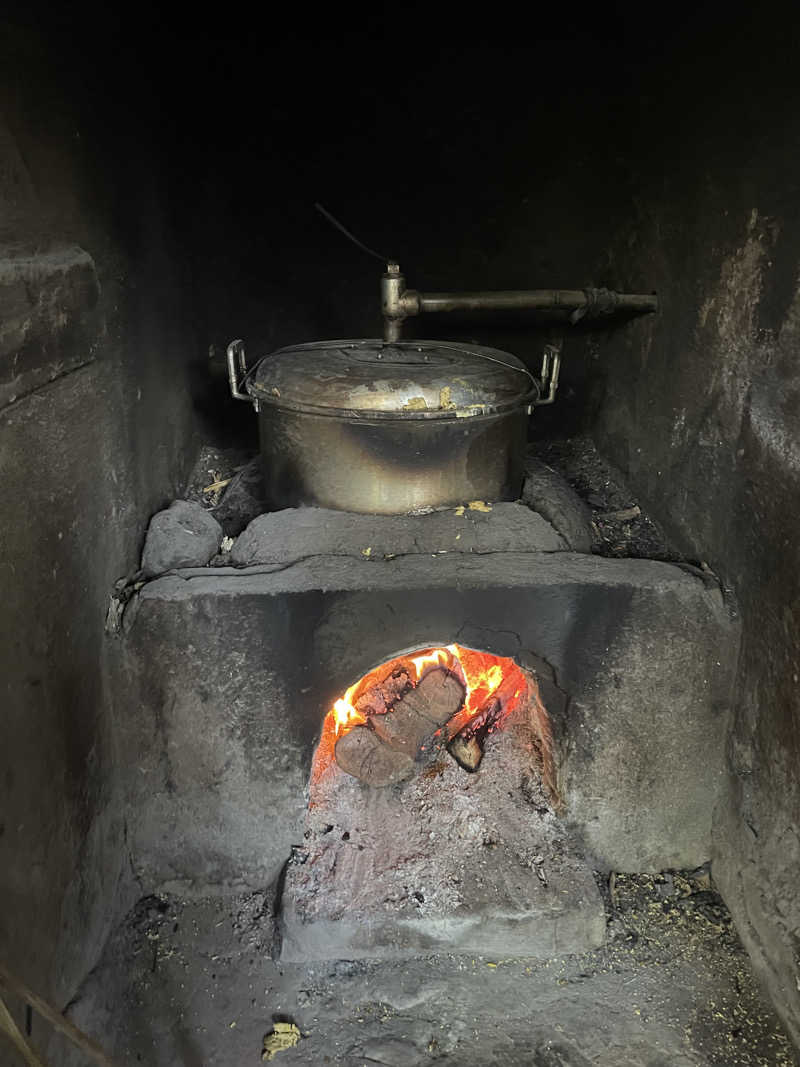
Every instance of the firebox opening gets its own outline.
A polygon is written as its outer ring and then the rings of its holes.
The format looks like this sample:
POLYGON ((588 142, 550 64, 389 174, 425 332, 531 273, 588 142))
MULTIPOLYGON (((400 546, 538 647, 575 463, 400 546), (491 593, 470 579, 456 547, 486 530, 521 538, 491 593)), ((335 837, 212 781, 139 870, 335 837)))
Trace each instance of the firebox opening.
POLYGON ((342 771, 369 786, 381 787, 404 781, 418 773, 435 776, 450 758, 465 772, 473 773, 479 770, 487 741, 496 731, 509 730, 521 744, 552 802, 557 805, 552 732, 535 675, 510 658, 452 643, 403 652, 368 671, 337 699, 325 716, 311 774, 311 800, 313 804, 316 784, 326 775, 342 771))

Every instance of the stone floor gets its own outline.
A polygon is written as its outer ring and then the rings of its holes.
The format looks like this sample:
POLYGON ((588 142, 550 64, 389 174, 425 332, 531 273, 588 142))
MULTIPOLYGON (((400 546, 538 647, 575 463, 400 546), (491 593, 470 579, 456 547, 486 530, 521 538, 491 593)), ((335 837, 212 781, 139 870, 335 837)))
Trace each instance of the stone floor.
MULTIPOLYGON (((776 1018, 761 997, 725 909, 701 870, 693 875, 619 876, 602 885, 609 916, 607 946, 590 953, 547 960, 438 956, 402 961, 328 961, 316 964, 284 964, 270 958, 274 934, 273 904, 267 894, 188 901, 153 896, 141 901, 113 936, 102 960, 71 1007, 72 1017, 102 1042, 120 1065, 231 1067, 260 1062, 263 1039, 276 1021, 294 1021, 302 1035, 296 1046, 276 1054, 278 1067, 302 1064, 470 1067, 683 1067, 751 1065, 774 1067, 796 1063, 776 1018)), ((85 1062, 52 1037, 47 1063, 75 1067, 85 1062)))

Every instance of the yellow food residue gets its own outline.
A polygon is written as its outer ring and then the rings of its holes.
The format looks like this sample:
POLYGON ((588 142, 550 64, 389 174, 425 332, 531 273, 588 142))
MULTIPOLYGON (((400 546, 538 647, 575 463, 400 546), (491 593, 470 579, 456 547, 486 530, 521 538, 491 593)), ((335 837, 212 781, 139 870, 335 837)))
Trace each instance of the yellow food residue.
POLYGON ((468 503, 467 507, 471 510, 482 512, 490 512, 492 509, 491 505, 481 500, 476 500, 468 503))
POLYGON ((301 1035, 297 1026, 293 1023, 277 1022, 273 1025, 273 1030, 264 1036, 263 1043, 262 1061, 271 1061, 276 1054, 293 1047, 299 1043, 301 1035))

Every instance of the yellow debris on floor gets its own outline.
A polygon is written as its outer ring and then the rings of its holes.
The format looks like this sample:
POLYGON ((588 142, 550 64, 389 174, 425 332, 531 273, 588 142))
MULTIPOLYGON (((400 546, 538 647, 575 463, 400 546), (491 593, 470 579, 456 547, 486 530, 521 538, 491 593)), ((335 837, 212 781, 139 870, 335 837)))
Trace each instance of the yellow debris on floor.
POLYGON ((280 1052, 293 1047, 299 1043, 301 1035, 297 1026, 293 1023, 277 1022, 273 1025, 273 1030, 264 1036, 263 1043, 262 1061, 270 1061, 280 1052))

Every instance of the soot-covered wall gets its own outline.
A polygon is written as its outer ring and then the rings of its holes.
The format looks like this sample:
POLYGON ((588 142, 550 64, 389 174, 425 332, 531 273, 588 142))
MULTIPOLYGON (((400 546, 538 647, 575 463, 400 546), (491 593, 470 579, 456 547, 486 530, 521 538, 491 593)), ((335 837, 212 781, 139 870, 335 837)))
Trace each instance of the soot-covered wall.
POLYGON ((0 959, 44 995, 63 1005, 96 959, 114 915, 115 899, 125 856, 125 822, 117 782, 119 756, 106 669, 105 615, 113 582, 136 568, 146 518, 173 496, 190 457, 194 423, 189 398, 192 337, 185 308, 181 258, 170 245, 168 211, 148 129, 128 110, 113 78, 100 94, 88 56, 58 33, 49 39, 42 28, 21 22, 4 25, 0 64, 0 508, 0 697, 3 745, 0 760, 0 959))
POLYGON ((597 268, 603 276, 631 286, 652 285, 660 292, 661 315, 606 337, 588 371, 596 442, 627 474, 691 558, 706 561, 736 593, 744 627, 735 722, 729 746, 729 788, 715 818, 714 877, 733 914, 742 937, 796 1041, 800 1036, 800 892, 800 435, 800 112, 796 61, 800 39, 797 20, 769 26, 760 17, 695 42, 682 63, 654 72, 647 108, 629 109, 630 139, 625 151, 628 176, 622 190, 631 211, 597 268))
MULTIPOLYGON (((267 37, 223 27, 211 41, 198 26, 188 30, 177 67, 171 47, 165 43, 163 68, 171 103, 171 133, 177 150, 174 200, 193 267, 198 327, 219 366, 228 340, 244 337, 252 360, 281 346, 317 339, 381 335, 379 280, 385 264, 356 248, 314 209, 319 201, 371 248, 400 260, 410 287, 437 290, 592 285, 594 269, 629 207, 619 195, 622 162, 609 144, 617 107, 658 41, 630 45, 625 17, 557 19, 549 28, 540 23, 536 43, 523 34, 511 42, 506 21, 475 27, 426 13, 423 32, 413 18, 413 5, 402 14, 336 17, 335 25, 312 24, 302 39, 279 24, 267 37)), ((532 316, 445 316, 408 321, 406 335, 471 340, 509 349, 539 369, 543 328, 532 316)), ((581 397, 580 333, 567 343, 577 358, 565 366, 562 390, 569 401, 556 416, 575 418, 581 397)), ((228 405, 232 423, 249 423, 242 405, 228 405)), ((227 389, 223 379, 208 408, 218 413, 227 389)), ((536 424, 553 429, 553 413, 540 408, 536 424)))

